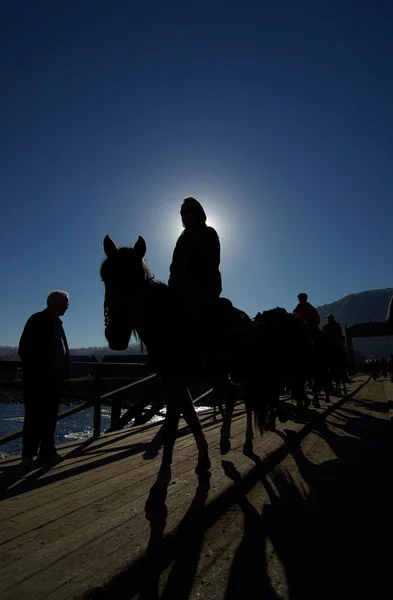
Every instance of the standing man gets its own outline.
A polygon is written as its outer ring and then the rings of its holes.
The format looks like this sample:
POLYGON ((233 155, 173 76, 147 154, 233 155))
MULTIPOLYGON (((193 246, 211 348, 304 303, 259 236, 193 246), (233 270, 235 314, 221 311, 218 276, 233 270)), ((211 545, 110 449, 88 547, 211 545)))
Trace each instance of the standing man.
POLYGON ((31 468, 34 464, 34 456, 39 452, 38 457, 43 464, 55 464, 63 459, 56 451, 54 438, 58 413, 61 390, 64 382, 70 375, 70 360, 68 346, 60 317, 66 312, 69 302, 69 294, 61 290, 51 291, 47 298, 47 306, 45 310, 33 314, 27 321, 20 340, 18 352, 22 362, 23 372, 25 415, 22 440, 22 467, 31 468))
POLYGON ((312 304, 308 302, 308 295, 305 293, 300 293, 298 296, 298 304, 294 310, 293 313, 297 315, 310 326, 313 327, 318 328, 320 324, 320 316, 317 310, 312 304))

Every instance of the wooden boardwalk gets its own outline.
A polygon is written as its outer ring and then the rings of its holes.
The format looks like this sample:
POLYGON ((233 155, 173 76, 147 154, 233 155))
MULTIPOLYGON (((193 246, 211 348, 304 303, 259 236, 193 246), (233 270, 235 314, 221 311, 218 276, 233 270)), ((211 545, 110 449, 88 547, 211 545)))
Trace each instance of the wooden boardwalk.
MULTIPOLYGON (((69 443, 58 448, 65 461, 50 469, 37 469, 25 474, 18 465, 20 457, 0 460, 1 485, 0 538, 0 596, 2 600, 14 600, 21 597, 33 600, 92 597, 92 590, 99 590, 126 569, 135 568, 136 578, 140 560, 151 542, 151 524, 145 514, 145 505, 158 470, 160 461, 160 425, 123 430, 81 443, 69 443)), ((212 475, 208 492, 196 494, 198 483, 194 470, 196 462, 195 442, 183 423, 175 448, 172 481, 168 488, 165 536, 172 537, 195 501, 208 512, 214 506, 215 514, 229 509, 233 483, 223 472, 219 450, 220 423, 212 423, 211 410, 201 416, 211 451, 212 475)), ((255 465, 255 461, 242 455, 245 429, 245 414, 240 404, 235 413, 232 430, 232 449, 229 455, 242 477, 246 478, 255 465)), ((254 448, 256 456, 265 461, 266 469, 286 455, 285 441, 279 433, 266 433, 263 438, 256 434, 254 448)), ((278 428, 295 431, 297 440, 309 431, 309 425, 296 424, 291 420, 278 428)), ((332 397, 332 404, 322 403, 322 409, 310 409, 311 420, 319 418, 342 401, 332 397)), ((355 377, 350 387, 351 393, 367 381, 368 377, 355 377)), ((387 384, 386 393, 391 394, 391 384, 387 384)), ((287 402, 288 413, 293 406, 287 402)), ((128 597, 134 597, 131 589, 128 597)))

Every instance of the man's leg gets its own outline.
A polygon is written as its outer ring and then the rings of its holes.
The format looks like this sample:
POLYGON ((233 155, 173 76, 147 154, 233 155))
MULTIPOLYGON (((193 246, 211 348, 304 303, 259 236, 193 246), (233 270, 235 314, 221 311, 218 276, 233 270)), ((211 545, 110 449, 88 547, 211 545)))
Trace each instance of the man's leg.
POLYGON ((40 426, 42 407, 41 400, 38 395, 38 387, 35 383, 25 382, 24 385, 24 420, 22 438, 22 458, 32 458, 37 454, 39 445, 40 433, 40 426))
POLYGON ((44 396, 44 408, 40 425, 40 458, 50 458, 56 453, 55 442, 55 433, 59 408, 61 390, 62 388, 62 382, 55 380, 49 380, 45 387, 44 396))

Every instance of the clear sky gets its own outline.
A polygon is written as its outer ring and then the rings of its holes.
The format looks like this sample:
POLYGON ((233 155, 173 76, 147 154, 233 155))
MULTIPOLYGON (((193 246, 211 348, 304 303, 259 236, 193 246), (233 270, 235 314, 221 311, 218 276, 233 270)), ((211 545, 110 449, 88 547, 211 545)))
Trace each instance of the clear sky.
POLYGON ((293 311, 299 291, 307 291, 314 306, 331 302, 349 293, 393 286, 393 6, 390 0, 199 0, 195 2, 184 0, 3 0, 0 4, 0 259, 0 345, 16 345, 28 315, 44 308, 48 291, 59 288, 70 292, 70 307, 63 320, 70 346, 104 345, 103 285, 99 277, 103 238, 107 233, 120 245, 132 245, 141 234, 147 242, 147 261, 156 278, 167 281, 173 248, 181 227, 179 208, 183 196, 192 195, 199 199, 221 238, 223 294, 250 315, 279 305, 293 311))

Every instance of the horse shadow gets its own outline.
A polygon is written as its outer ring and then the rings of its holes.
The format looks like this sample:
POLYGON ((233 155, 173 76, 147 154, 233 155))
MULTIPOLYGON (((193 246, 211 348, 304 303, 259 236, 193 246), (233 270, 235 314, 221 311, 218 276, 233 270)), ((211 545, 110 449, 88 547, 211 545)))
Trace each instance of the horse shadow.
POLYGON ((378 531, 384 531, 378 517, 381 507, 380 465, 376 463, 380 454, 379 447, 371 450, 368 443, 373 441, 376 432, 382 436, 385 429, 378 419, 368 416, 364 420, 347 417, 346 424, 339 424, 351 435, 345 436, 328 421, 334 416, 313 425, 309 430, 330 447, 329 459, 315 463, 306 454, 296 433, 286 429, 279 433, 286 441, 286 459, 295 465, 303 483, 282 462, 268 466, 255 453, 251 456, 257 466, 243 478, 231 461, 222 461, 223 470, 233 483, 221 496, 206 504, 210 487, 208 482, 200 482, 189 507, 176 529, 165 534, 168 516, 167 501, 168 487, 152 486, 145 507, 145 514, 150 524, 150 535, 145 555, 131 564, 103 588, 90 592, 84 599, 124 600, 137 596, 142 600, 168 600, 174 598, 188 599, 192 595, 205 535, 231 507, 239 506, 244 518, 242 537, 233 555, 226 588, 220 597, 226 600, 236 600, 240 598, 276 600, 282 596, 279 588, 286 582, 288 600, 364 596, 365 591, 375 594, 381 575, 378 570, 384 563, 379 556, 384 546, 377 543, 378 531), (267 502, 258 510, 248 496, 255 484, 263 485, 267 502))
POLYGON ((316 465, 305 454, 300 443, 294 443, 295 433, 288 429, 279 434, 287 441, 290 460, 295 463, 304 485, 280 464, 268 473, 262 471, 262 463, 256 462, 262 484, 269 500, 259 512, 249 500, 244 482, 232 462, 224 461, 223 466, 228 477, 233 481, 238 493, 238 504, 244 515, 243 536, 232 562, 224 600, 234 600, 242 597, 252 600, 259 598, 278 599, 276 591, 282 580, 287 582, 289 600, 364 596, 366 591, 374 596, 382 578, 383 552, 384 545, 381 540, 384 490, 383 464, 381 466, 382 443, 373 436, 386 434, 385 424, 380 420, 367 416, 367 425, 358 419, 349 419, 345 428, 352 436, 346 437, 323 421, 315 425, 312 431, 331 447, 333 458, 316 465), (277 564, 283 572, 281 579, 277 580, 277 564), (276 576, 276 585, 273 589, 271 578, 276 576), (267 552, 268 544, 273 548, 272 552, 267 552))
POLYGON ((84 600, 99 600, 106 599, 127 600, 131 597, 138 595, 139 600, 171 600, 175 598, 188 598, 191 592, 197 569, 206 529, 205 522, 205 507, 210 487, 210 477, 204 477, 200 479, 190 506, 175 530, 165 535, 168 512, 166 501, 169 486, 154 484, 150 490, 145 506, 145 516, 150 524, 150 534, 145 554, 141 559, 136 561, 114 578, 104 587, 97 588, 84 596, 84 600), (162 573, 171 568, 165 583, 160 587, 160 580, 162 573))

